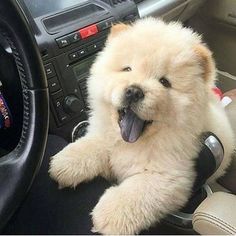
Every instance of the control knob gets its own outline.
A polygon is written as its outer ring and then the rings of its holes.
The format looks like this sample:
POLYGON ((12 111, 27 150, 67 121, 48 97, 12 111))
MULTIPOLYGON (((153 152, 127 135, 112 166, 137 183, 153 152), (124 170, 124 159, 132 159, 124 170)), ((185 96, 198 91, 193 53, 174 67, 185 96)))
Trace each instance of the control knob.
POLYGON ((72 95, 68 96, 67 96, 64 101, 64 108, 66 112, 71 114, 72 113, 76 113, 81 112, 84 106, 83 101, 79 100, 76 96, 72 95))

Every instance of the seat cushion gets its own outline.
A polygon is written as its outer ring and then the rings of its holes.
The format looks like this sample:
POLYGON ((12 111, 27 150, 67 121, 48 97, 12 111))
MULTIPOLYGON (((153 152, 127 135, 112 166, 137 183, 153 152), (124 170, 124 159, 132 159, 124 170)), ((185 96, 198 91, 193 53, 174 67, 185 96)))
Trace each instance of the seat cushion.
POLYGON ((232 194, 222 192, 214 193, 203 201, 198 207, 195 211, 193 217, 193 227, 195 231, 202 235, 227 235, 231 234, 236 235, 236 196, 232 194))

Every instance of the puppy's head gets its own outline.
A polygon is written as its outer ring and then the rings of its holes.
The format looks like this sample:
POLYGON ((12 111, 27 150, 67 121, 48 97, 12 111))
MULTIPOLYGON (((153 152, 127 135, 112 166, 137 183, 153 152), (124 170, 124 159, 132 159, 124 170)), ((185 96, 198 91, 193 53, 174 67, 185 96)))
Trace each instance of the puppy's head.
POLYGON ((145 132, 152 129, 159 129, 162 125, 171 126, 182 125, 187 124, 187 121, 196 118, 204 107, 207 98, 207 94, 213 84, 215 70, 210 51, 202 44, 200 36, 176 23, 167 24, 161 21, 151 18, 141 20, 132 25, 119 24, 112 27, 111 32, 108 38, 105 49, 99 55, 91 70, 92 79, 90 83, 90 97, 95 100, 100 100, 109 107, 114 126, 120 127, 121 135, 124 140, 130 142, 135 142, 145 132))

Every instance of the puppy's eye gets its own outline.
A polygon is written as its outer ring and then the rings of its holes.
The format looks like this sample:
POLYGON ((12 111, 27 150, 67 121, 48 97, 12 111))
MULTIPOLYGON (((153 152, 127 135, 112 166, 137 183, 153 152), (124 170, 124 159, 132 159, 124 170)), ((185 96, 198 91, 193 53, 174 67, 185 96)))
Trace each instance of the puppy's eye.
POLYGON ((122 71, 127 72, 132 71, 131 67, 127 66, 128 67, 124 67, 122 70, 122 71))
POLYGON ((159 81, 163 86, 167 88, 171 88, 171 83, 164 77, 163 77, 159 79, 159 81))

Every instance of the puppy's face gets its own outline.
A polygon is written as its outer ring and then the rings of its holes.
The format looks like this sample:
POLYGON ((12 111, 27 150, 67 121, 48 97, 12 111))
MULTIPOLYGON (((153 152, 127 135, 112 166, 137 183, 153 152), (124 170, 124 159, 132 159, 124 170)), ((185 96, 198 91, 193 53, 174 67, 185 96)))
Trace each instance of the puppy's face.
MULTIPOLYGON (((114 26, 108 39, 106 47, 97 59, 91 70, 92 77, 94 77, 93 84, 99 91, 93 99, 102 99, 109 107, 114 126, 119 126, 122 138, 128 142, 135 142, 144 132, 148 132, 150 126, 158 127, 164 124, 170 126, 176 124, 184 124, 186 120, 191 118, 194 112, 200 112, 206 100, 206 91, 211 86, 214 67, 210 53, 201 43, 200 38, 189 29, 185 29, 176 24, 168 24, 152 19, 147 19, 140 21, 133 26, 121 25, 114 26)), ((90 91, 92 97, 94 91, 90 91)))

